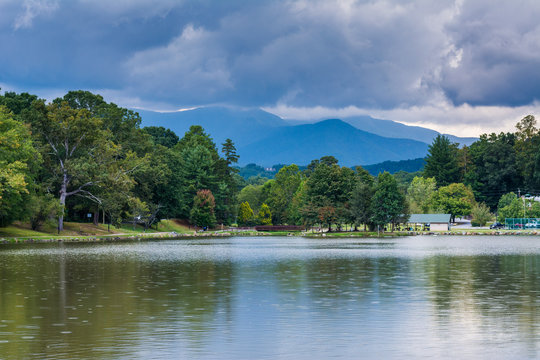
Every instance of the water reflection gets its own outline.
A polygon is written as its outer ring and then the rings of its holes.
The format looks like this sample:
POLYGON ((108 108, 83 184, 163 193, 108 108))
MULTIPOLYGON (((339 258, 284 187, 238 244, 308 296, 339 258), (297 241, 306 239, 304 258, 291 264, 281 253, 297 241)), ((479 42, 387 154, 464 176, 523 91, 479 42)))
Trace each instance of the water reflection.
POLYGON ((169 358, 350 358, 429 357, 452 358, 534 358, 540 354, 540 282, 540 247, 536 238, 515 237, 441 238, 418 237, 409 239, 359 240, 311 240, 296 238, 251 238, 111 244, 56 244, 3 247, 0 251, 0 352, 2 358, 169 358))

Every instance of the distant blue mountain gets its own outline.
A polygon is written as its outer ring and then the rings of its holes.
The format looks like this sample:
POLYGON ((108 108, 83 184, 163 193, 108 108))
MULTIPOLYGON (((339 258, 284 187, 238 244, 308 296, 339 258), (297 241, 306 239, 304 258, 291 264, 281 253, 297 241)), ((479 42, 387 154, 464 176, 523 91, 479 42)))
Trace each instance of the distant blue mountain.
MULTIPOLYGON (((369 117, 349 117, 342 120, 334 119, 305 124, 293 121, 286 121, 277 116, 259 109, 241 109, 225 107, 204 107, 191 110, 165 113, 141 110, 137 110, 143 119, 142 126, 161 126, 173 130, 180 138, 193 125, 201 125, 220 148, 225 139, 231 138, 235 144, 240 155, 239 166, 251 163, 267 166, 280 163, 296 163, 300 165, 308 164, 311 160, 327 155, 333 155, 344 165, 352 166, 374 164, 389 160, 396 161, 424 157, 427 152, 427 145, 440 133, 429 129, 405 125, 388 120, 380 120, 369 117)), ((449 136, 452 141, 470 145, 476 138, 460 138, 449 136)))
POLYGON ((228 138, 232 139, 237 146, 242 146, 262 138, 266 136, 268 132, 280 127, 290 125, 279 117, 270 113, 257 109, 248 110, 236 109, 225 107, 204 107, 190 110, 175 112, 167 112, 163 113, 143 110, 135 110, 142 116, 142 126, 162 126, 170 129, 176 133, 180 138, 188 131, 191 125, 201 125, 205 130, 213 139, 219 147, 228 138))
MULTIPOLYGON (((344 121, 361 130, 386 137, 395 138, 406 138, 420 141, 431 144, 434 138, 441 133, 434 130, 416 126, 405 125, 394 121, 377 119, 367 116, 356 116, 352 117, 346 117, 342 119, 344 121)), ((458 137, 453 135, 443 134, 446 136, 453 142, 468 146, 477 140, 479 138, 471 137, 458 137)))
POLYGON ((312 160, 327 155, 331 155, 337 158, 341 165, 350 166, 378 163, 387 160, 400 160, 424 157, 427 152, 428 144, 414 140, 386 138, 356 129, 349 124, 337 119, 333 119, 311 124, 283 127, 277 129, 269 134, 266 138, 238 148, 242 163, 255 163, 266 165, 281 163, 294 163, 302 165, 307 164, 312 160))

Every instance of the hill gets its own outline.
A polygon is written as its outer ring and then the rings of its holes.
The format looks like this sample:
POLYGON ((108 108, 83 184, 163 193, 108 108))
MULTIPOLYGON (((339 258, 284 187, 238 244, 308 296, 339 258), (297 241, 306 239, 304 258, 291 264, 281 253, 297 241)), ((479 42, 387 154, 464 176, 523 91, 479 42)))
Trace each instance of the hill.
POLYGON ((290 125, 279 117, 270 113, 257 109, 252 109, 248 110, 224 107, 205 107, 191 110, 175 112, 167 112, 163 113, 143 110, 137 110, 143 119, 142 126, 162 126, 171 130, 181 137, 188 131, 191 125, 201 125, 205 130, 213 139, 219 147, 227 138, 231 138, 237 146, 245 145, 262 138, 269 132, 278 127, 290 125))
POLYGON ((238 151, 242 156, 241 163, 256 163, 265 165, 283 163, 309 164, 311 160, 327 155, 335 156, 339 160, 341 165, 349 166, 379 163, 386 160, 400 160, 424 157, 427 151, 428 145, 416 140, 387 138, 359 130, 349 124, 337 119, 331 119, 312 124, 308 124, 278 128, 262 139, 245 146, 238 147, 238 151))
MULTIPOLYGON (((241 165, 252 163, 268 166, 279 163, 288 163, 307 164, 313 159, 326 155, 335 155, 343 165, 373 164, 385 161, 396 161, 424 157, 427 150, 427 146, 439 133, 433 130, 420 127, 404 125, 393 121, 375 119, 368 116, 347 117, 343 121, 336 119, 311 123, 302 123, 295 121, 286 121, 275 115, 259 109, 244 109, 215 106, 183 111, 163 113, 143 110, 137 110, 142 117, 142 126, 161 126, 171 129, 180 137, 193 125, 201 125, 211 136, 219 147, 226 138, 231 138, 237 147, 241 165), (317 132, 310 135, 310 131, 317 132), (339 127, 337 121, 341 121, 339 127)), ((476 138, 461 138, 449 136, 452 141, 470 145, 476 138)))
MULTIPOLYGON (((417 126, 405 125, 394 121, 377 119, 367 116, 356 116, 354 117, 345 117, 342 120, 361 130, 385 137, 396 138, 404 138, 411 139, 431 144, 434 138, 441 133, 434 130, 417 126)), ((468 146, 478 139, 477 138, 471 137, 459 137, 452 135, 444 134, 453 142, 468 146)))

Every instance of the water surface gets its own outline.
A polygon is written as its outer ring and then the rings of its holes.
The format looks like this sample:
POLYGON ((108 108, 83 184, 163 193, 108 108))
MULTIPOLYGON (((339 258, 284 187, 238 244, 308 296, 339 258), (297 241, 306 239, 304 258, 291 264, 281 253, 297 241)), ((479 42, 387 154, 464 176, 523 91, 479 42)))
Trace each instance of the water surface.
POLYGON ((0 358, 12 359, 31 358, 49 359, 102 358, 288 359, 413 358, 540 358, 540 237, 480 237, 420 236, 395 239, 307 239, 286 237, 176 240, 105 244, 45 244, 0 246, 0 358))

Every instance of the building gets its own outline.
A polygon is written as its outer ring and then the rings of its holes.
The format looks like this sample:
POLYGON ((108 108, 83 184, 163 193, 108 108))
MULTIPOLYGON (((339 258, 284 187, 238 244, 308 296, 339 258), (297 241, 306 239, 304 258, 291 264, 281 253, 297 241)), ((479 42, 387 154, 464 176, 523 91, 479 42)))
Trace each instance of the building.
POLYGON ((423 229, 434 231, 446 231, 450 230, 451 226, 450 220, 451 218, 451 214, 411 214, 407 223, 411 226, 414 227, 418 225, 421 225, 423 229))

